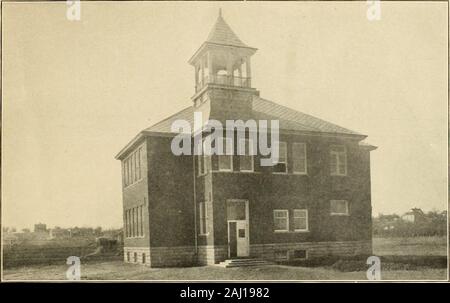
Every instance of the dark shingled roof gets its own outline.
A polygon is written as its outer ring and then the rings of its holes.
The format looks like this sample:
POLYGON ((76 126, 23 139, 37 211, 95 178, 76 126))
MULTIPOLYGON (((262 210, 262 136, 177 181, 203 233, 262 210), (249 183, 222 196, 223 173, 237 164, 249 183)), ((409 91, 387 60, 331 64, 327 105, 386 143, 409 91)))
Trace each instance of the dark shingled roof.
MULTIPOLYGON (((328 133, 350 135, 363 136, 363 135, 345 128, 312 116, 289 108, 259 97, 254 95, 252 104, 253 112, 252 118, 256 120, 279 120, 279 125, 281 130, 298 131, 303 132, 328 133)), ((191 106, 163 120, 144 130, 147 132, 171 133, 171 128, 172 122, 178 119, 184 119, 193 125, 194 106, 191 106)))
POLYGON ((243 43, 232 30, 222 17, 220 13, 219 16, 208 37, 206 42, 217 44, 228 45, 240 47, 249 47, 243 43))

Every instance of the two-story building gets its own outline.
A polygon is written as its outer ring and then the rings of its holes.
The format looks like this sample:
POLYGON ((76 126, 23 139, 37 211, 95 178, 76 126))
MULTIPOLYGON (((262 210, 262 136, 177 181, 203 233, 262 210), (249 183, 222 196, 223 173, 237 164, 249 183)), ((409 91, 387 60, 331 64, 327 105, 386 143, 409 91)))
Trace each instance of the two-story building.
POLYGON ((252 85, 251 57, 257 50, 242 43, 220 15, 207 39, 188 61, 195 68, 195 91, 191 106, 142 131, 123 148, 116 157, 122 163, 124 231, 124 257, 126 262, 143 263, 155 267, 212 264, 231 258, 256 257, 271 260, 290 260, 332 255, 370 254, 372 250, 371 239, 371 208, 370 153, 375 147, 361 142, 366 136, 264 99, 252 85), (279 120, 279 160, 275 166, 262 166, 260 159, 265 157, 258 153, 241 155, 175 155, 171 149, 172 138, 179 134, 172 131, 172 123, 177 120, 186 120, 193 124, 194 112, 200 112, 205 122, 211 119, 220 121, 231 120, 279 120))

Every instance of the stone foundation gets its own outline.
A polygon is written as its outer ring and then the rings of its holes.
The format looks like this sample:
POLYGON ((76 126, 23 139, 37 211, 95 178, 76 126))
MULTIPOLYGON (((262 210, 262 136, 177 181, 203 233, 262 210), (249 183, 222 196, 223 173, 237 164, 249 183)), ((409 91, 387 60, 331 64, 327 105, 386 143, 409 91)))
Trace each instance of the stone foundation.
POLYGON ((124 261, 128 263, 143 264, 148 265, 152 264, 150 262, 150 248, 148 247, 124 247, 124 261))
POLYGON ((228 258, 228 247, 226 246, 221 246, 219 245, 215 246, 209 245, 211 246, 198 246, 198 252, 197 261, 199 265, 212 265, 220 262, 228 258))
POLYGON ((291 243, 263 244, 256 244, 250 245, 250 254, 252 257, 256 257, 268 260, 276 260, 312 259, 320 257, 333 256, 372 255, 372 242, 370 241, 353 241, 331 242, 313 242, 291 243))
MULTIPOLYGON (((368 241, 317 242, 288 243, 254 244, 250 244, 250 256, 267 260, 275 261, 318 258, 318 257, 335 256, 372 255, 372 243, 369 239, 368 241)), ((150 265, 152 267, 175 267, 201 265, 212 265, 228 259, 228 247, 223 245, 213 246, 198 246, 198 252, 196 256, 194 246, 164 247, 144 248, 146 247, 124 247, 124 256, 125 262, 150 265)))

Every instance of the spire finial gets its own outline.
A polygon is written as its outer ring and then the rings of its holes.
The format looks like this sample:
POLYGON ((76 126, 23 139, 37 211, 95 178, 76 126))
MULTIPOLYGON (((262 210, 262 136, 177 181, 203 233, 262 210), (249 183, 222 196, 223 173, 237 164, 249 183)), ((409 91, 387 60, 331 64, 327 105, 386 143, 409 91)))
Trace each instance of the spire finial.
POLYGON ((223 9, 219 8, 219 17, 222 17, 222 10, 223 9))

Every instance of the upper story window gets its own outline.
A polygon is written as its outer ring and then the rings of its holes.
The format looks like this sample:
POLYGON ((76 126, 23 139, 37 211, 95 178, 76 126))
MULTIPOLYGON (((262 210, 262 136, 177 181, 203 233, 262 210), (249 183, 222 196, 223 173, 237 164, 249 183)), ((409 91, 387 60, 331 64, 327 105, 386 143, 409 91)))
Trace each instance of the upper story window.
POLYGON ((342 176, 346 176, 347 174, 347 161, 346 150, 345 146, 341 145, 333 145, 330 149, 330 173, 331 175, 342 176))
POLYGON ((293 172, 297 174, 307 174, 307 161, 306 144, 304 143, 293 143, 292 148, 293 168, 293 172))
POLYGON ((288 232, 289 230, 289 214, 288 210, 274 210, 274 231, 277 232, 288 232))
POLYGON ((344 200, 331 200, 330 203, 330 214, 333 215, 349 215, 349 212, 348 201, 344 200))
POLYGON ((219 171, 233 171, 233 141, 231 138, 225 137, 223 139, 223 143, 224 153, 226 154, 220 155, 218 157, 218 167, 219 171))
POLYGON ((208 172, 208 168, 210 167, 211 160, 211 156, 206 154, 207 147, 206 146, 207 143, 204 139, 202 146, 202 154, 197 156, 198 171, 198 175, 200 176, 204 175, 208 172))
POLYGON ((139 147, 126 158, 123 162, 123 173, 124 183, 125 187, 133 184, 141 180, 143 176, 142 153, 143 148, 139 147))
POLYGON ((276 173, 287 173, 287 143, 285 142, 277 142, 277 143, 279 147, 279 159, 277 164, 273 166, 273 171, 276 173))
POLYGON ((294 209, 293 212, 294 230, 297 231, 308 231, 308 211, 305 209, 294 209))
POLYGON ((241 145, 245 146, 245 155, 240 155, 239 158, 240 171, 245 172, 253 172, 254 170, 254 163, 253 154, 254 156, 253 147, 253 142, 252 140, 244 139, 246 140, 241 140, 241 145))

